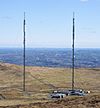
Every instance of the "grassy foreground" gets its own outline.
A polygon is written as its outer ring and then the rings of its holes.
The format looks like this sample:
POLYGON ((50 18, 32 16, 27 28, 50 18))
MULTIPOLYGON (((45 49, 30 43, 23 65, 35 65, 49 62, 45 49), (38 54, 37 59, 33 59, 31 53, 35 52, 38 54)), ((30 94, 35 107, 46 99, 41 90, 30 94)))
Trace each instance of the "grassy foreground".
POLYGON ((75 86, 76 88, 80 88, 86 90, 90 90, 91 92, 90 94, 84 97, 66 97, 65 99, 61 100, 51 100, 48 95, 52 90, 65 89, 71 89, 71 69, 69 68, 59 68, 39 67, 26 67, 26 92, 23 92, 23 70, 22 66, 15 65, 11 64, 4 63, 0 63, 0 104, 0 108, 100 108, 100 69, 95 68, 91 69, 90 68, 86 69, 80 68, 82 69, 75 69, 75 86))

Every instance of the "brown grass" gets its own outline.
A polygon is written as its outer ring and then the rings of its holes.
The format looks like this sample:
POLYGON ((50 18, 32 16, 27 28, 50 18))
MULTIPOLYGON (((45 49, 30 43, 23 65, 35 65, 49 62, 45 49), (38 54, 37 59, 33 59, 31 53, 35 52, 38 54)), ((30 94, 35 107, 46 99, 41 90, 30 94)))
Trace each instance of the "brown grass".
POLYGON ((76 88, 80 88, 86 90, 86 91, 89 90, 91 91, 91 94, 87 96, 83 97, 68 97, 63 100, 53 101, 49 99, 48 95, 52 90, 63 89, 71 89, 71 69, 67 68, 57 68, 37 67, 26 67, 26 92, 23 92, 23 88, 22 90, 23 84, 23 70, 22 66, 19 66, 11 64, 4 63, 0 63, 0 93, 6 99, 2 99, 2 97, 0 97, 1 98, 0 102, 0 106, 4 108, 48 108, 100 108, 100 70, 99 68, 89 69, 82 69, 84 68, 79 69, 75 69, 75 86, 76 88))

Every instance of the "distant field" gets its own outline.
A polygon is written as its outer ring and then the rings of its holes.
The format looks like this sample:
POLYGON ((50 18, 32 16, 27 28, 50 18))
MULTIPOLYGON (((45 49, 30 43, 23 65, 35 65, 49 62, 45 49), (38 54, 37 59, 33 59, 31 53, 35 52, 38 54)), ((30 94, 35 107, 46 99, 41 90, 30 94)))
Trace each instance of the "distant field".
POLYGON ((33 67, 30 66, 26 67, 26 92, 23 92, 22 89, 23 74, 23 70, 22 66, 15 65, 11 64, 4 63, 0 63, 0 94, 2 95, 0 98, 1 98, 0 103, 0 108, 4 106, 8 108, 72 108, 71 105, 74 108, 87 108, 87 105, 89 108, 93 108, 92 104, 96 105, 95 106, 94 108, 100 108, 100 69, 98 68, 79 68, 75 69, 75 88, 80 88, 86 90, 86 91, 89 90, 92 92, 88 95, 90 96, 82 97, 67 97, 63 100, 60 100, 55 102, 54 100, 52 101, 48 96, 48 95, 52 90, 65 89, 71 89, 71 71, 73 71, 69 68, 61 68, 33 67), (78 105, 74 103, 79 103, 79 107, 78 105), (5 99, 2 98, 4 97, 5 99), (67 103, 66 105, 64 104, 67 103), (75 106, 72 105, 77 105, 75 106), (57 105, 58 103, 58 107, 57 105))

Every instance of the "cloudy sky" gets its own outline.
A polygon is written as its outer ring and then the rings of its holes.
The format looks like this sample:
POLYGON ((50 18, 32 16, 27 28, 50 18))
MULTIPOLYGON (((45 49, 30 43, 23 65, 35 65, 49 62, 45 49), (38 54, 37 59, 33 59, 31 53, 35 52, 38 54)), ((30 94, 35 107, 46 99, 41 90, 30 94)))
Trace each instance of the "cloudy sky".
POLYGON ((26 29, 27 47, 31 47, 35 48, 39 47, 52 48, 70 48, 72 43, 72 24, 73 10, 75 13, 75 27, 76 25, 75 32, 75 46, 78 48, 99 48, 100 46, 100 0, 0 0, 0 47, 22 47, 23 43, 23 16, 24 10, 26 13, 26 29))

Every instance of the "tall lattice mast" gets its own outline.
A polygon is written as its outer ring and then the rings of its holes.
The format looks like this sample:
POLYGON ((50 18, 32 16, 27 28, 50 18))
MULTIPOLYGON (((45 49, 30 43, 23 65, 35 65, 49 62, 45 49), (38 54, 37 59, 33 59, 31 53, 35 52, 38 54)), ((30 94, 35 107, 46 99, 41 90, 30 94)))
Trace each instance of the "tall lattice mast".
POLYGON ((74 90, 74 46, 75 34, 75 27, 74 20, 75 22, 74 13, 73 11, 73 37, 72 50, 72 90, 74 90))
POLYGON ((23 91, 25 91, 25 84, 26 86, 25 81, 25 55, 26 57, 25 52, 25 46, 26 48, 25 41, 25 24, 26 26, 25 17, 25 13, 24 11, 24 15, 23 28, 23 91))

